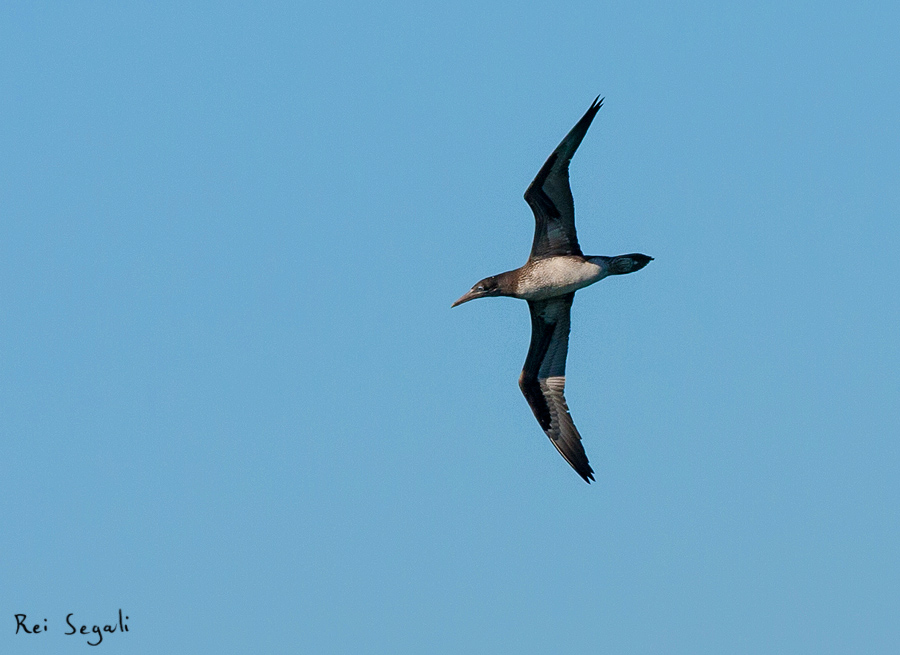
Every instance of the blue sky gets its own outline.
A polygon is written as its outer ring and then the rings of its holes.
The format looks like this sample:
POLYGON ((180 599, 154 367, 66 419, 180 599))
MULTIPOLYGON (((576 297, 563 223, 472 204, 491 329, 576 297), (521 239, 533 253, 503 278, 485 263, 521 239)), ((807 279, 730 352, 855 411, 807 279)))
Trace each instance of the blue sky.
POLYGON ((900 120, 900 10, 890 3, 484 3, 128 3, 109 7, 7 2, 0 11, 0 429, 5 449, 0 468, 0 651, 18 653, 84 652, 86 638, 65 635, 67 613, 81 626, 114 622, 120 607, 129 617, 129 633, 104 635, 108 652, 514 653, 886 653, 900 650, 900 444, 900 120), (599 92, 607 98, 571 167, 580 243, 589 255, 642 251, 657 258, 646 269, 579 292, 573 310, 567 397, 598 479, 588 487, 568 468, 540 430, 516 385, 531 329, 525 303, 504 299, 449 306, 479 278, 522 265, 531 246, 533 219, 521 195, 544 160, 599 92), (19 612, 49 625, 45 635, 14 634, 19 612))

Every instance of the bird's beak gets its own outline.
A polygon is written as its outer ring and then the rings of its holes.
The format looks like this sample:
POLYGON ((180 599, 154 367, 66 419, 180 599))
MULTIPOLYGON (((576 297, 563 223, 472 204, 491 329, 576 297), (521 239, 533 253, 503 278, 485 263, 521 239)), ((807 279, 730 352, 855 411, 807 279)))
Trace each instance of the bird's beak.
POLYGON ((472 291, 469 291, 453 303, 450 307, 455 307, 478 297, 479 296, 472 291))

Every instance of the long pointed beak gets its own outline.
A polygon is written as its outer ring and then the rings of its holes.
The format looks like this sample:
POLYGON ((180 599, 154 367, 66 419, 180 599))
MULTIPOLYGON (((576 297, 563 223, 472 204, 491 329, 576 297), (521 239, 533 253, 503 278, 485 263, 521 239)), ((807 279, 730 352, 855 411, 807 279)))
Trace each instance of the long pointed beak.
POLYGON ((451 308, 459 305, 469 301, 477 297, 479 297, 471 291, 462 296, 451 305, 451 308))

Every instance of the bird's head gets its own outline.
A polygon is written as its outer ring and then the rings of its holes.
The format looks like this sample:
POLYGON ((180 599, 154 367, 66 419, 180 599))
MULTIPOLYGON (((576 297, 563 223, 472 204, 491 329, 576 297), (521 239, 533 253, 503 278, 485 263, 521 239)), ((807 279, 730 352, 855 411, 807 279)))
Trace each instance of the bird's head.
POLYGON ((499 276, 492 276, 482 280, 477 283, 465 294, 453 303, 451 307, 454 307, 474 299, 494 296, 503 295, 500 287, 499 276))

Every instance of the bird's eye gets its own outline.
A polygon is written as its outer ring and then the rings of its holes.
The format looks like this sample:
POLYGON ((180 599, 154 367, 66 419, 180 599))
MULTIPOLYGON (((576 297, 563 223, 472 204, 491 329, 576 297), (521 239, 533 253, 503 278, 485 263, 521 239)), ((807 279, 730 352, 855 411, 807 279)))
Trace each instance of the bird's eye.
POLYGON ((476 286, 476 291, 484 291, 484 286, 479 284, 479 285, 476 286))

